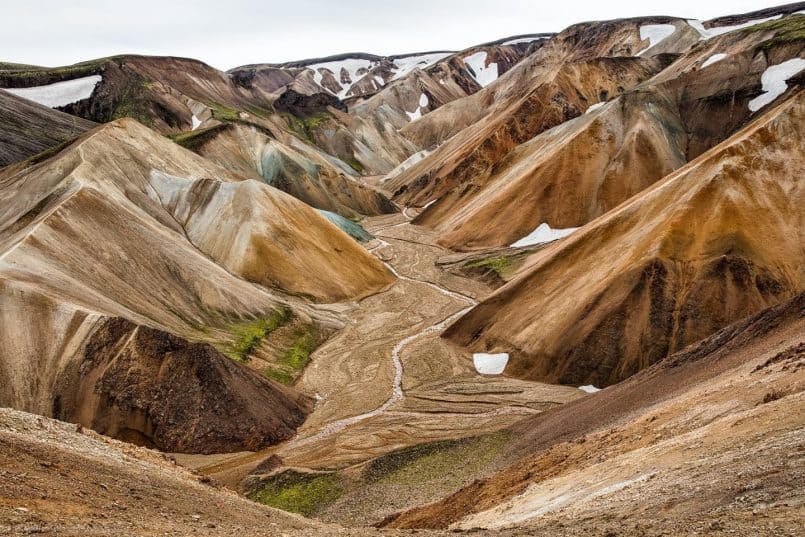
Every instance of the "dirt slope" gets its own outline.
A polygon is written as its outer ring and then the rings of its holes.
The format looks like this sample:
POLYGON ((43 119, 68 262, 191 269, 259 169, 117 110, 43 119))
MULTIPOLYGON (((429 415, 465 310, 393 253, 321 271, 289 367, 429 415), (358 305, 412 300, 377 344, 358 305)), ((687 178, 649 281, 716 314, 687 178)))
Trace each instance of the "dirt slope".
POLYGON ((803 202, 801 146, 805 96, 801 92, 757 120, 752 125, 621 206, 533 256, 514 279, 448 329, 445 336, 476 351, 509 351, 512 356, 507 373, 525 378, 600 386, 612 384, 734 321, 801 291, 805 285, 801 268, 805 257, 802 245, 803 214, 799 207, 803 202))
POLYGON ((522 422, 512 431, 517 440, 510 448, 520 459, 504 471, 475 483, 436 503, 389 518, 385 524, 397 527, 420 527, 503 528, 502 535, 544 532, 559 535, 580 535, 613 531, 626 535, 702 532, 785 534, 795 528, 801 515, 803 473, 797 469, 803 446, 802 412, 805 383, 805 296, 800 296, 733 325, 619 384, 522 422))
POLYGON ((198 132, 197 136, 183 138, 182 143, 206 158, 242 176, 260 178, 267 183, 316 208, 337 213, 347 217, 356 217, 360 215, 375 215, 395 212, 396 208, 386 196, 359 181, 355 176, 356 172, 339 161, 293 138, 288 141, 294 146, 286 145, 253 126, 230 124, 198 132))
POLYGON ((202 534, 212 536, 332 536, 401 535, 409 532, 383 532, 371 529, 348 529, 313 521, 249 501, 205 478, 193 474, 177 465, 164 455, 99 436, 89 431, 79 431, 72 425, 8 409, 0 409, 0 463, 3 486, 0 490, 0 533, 14 535, 38 533, 64 536, 109 535, 153 536, 202 534))
POLYGON ((70 140, 95 126, 92 122, 50 109, 0 90, 0 167, 22 160, 70 140))

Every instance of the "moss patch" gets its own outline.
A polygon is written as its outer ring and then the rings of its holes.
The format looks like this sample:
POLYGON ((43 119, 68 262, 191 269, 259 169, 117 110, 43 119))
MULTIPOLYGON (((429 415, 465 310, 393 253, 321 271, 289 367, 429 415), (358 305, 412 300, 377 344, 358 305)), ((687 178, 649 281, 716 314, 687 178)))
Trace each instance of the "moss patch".
POLYGON ((219 103, 212 103, 210 106, 212 113, 213 118, 222 121, 240 121, 239 111, 221 104, 219 103))
POLYGON ((742 31, 749 32, 758 32, 775 31, 776 33, 774 37, 761 43, 758 47, 766 49, 779 45, 798 41, 805 40, 805 15, 793 15, 777 20, 769 21, 746 28, 742 31))
POLYGON ((503 281, 505 281, 514 274, 515 271, 520 267, 527 256, 529 252, 522 252, 517 254, 496 256, 470 261, 463 266, 468 272, 478 274, 485 276, 493 275, 503 281))
POLYGON ((283 114, 287 122, 291 132, 299 136, 312 143, 314 142, 314 135, 317 129, 329 122, 331 116, 324 112, 318 112, 310 116, 304 118, 300 118, 288 113, 283 114))
POLYGON ((180 133, 168 136, 168 138, 185 148, 195 151, 201 148, 204 144, 213 139, 220 133, 229 128, 229 124, 220 124, 210 127, 193 131, 180 133))
POLYGON ((255 490, 248 494, 249 498, 259 503, 306 516, 312 516, 337 500, 343 492, 339 477, 335 474, 307 474, 290 471, 286 471, 263 481, 255 490))
POLYGON ((273 364, 264 371, 265 376, 284 384, 289 385, 293 383, 299 376, 310 360, 310 356, 313 351, 320 343, 320 338, 315 325, 308 325, 297 330, 294 334, 293 340, 290 346, 284 351, 275 364, 273 364))
POLYGON ((361 173, 365 170, 364 166, 355 158, 353 157, 349 159, 348 158, 347 162, 354 170, 360 173, 361 173))
POLYGON ((468 478, 481 473, 492 463, 512 436, 507 430, 493 434, 451 441, 439 441, 406 448, 376 459, 370 463, 363 476, 366 480, 373 483, 403 485, 420 485, 432 482, 442 485, 451 481, 458 485, 468 478))
POLYGON ((233 337, 231 341, 218 346, 219 351, 231 359, 244 363, 249 361, 251 355, 261 342, 273 332, 288 322, 292 317, 292 312, 287 306, 274 311, 270 315, 252 320, 231 325, 229 330, 233 337))

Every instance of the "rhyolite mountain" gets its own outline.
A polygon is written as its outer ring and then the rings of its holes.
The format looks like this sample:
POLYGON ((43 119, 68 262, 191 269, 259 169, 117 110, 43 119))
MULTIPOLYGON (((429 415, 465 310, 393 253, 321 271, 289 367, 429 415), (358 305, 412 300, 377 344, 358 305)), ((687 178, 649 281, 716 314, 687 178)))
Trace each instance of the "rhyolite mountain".
POLYGON ((109 533, 372 535, 427 528, 437 535, 479 531, 492 535, 798 534, 805 489, 805 301, 805 165, 802 152, 805 117, 805 2, 699 21, 675 15, 584 22, 550 33, 519 35, 468 48, 384 56, 352 53, 221 71, 194 59, 121 55, 54 68, 0 62, 0 407, 0 520, 63 534, 85 523, 109 533))

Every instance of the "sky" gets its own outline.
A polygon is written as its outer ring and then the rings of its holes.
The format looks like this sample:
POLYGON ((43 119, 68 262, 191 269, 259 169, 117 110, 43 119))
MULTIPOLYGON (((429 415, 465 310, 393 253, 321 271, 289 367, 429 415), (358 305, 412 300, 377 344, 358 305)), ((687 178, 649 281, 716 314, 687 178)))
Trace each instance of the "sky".
POLYGON ((273 63, 359 51, 383 55, 434 50, 458 50, 511 35, 558 31, 576 22, 647 15, 672 15, 703 20, 723 15, 740 13, 778 5, 784 2, 740 0, 678 0, 663 3, 627 0, 564 1, 510 0, 280 0, 117 0, 0 0, 4 31, 0 32, 0 61, 51 66, 66 65, 95 58, 124 53, 194 57, 222 70, 253 63, 273 63))

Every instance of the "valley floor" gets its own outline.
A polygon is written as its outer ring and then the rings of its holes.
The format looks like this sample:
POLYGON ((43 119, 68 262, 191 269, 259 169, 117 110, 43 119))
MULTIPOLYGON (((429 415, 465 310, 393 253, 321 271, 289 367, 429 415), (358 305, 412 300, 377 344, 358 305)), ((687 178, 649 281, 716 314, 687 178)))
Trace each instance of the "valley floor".
MULTIPOLYGON (((349 314, 351 323, 315 352, 312 360, 296 387, 317 398, 316 408, 292 440, 256 453, 203 456, 177 456, 179 461, 234 487, 271 455, 279 455, 284 466, 305 472, 358 467, 365 461, 415 444, 481 435, 504 429, 525 417, 586 395, 576 388, 479 375, 466 351, 438 337, 442 329, 491 291, 485 284, 440 270, 434 261, 449 252, 435 245, 429 230, 407 224, 407 214, 364 219, 364 227, 378 238, 368 246, 397 276, 397 281, 387 289, 355 304, 349 314)), ((446 481, 442 486, 393 497, 356 511, 354 504, 345 513, 336 507, 325 518, 342 523, 373 523, 391 513, 436 498, 465 483, 446 481)))

